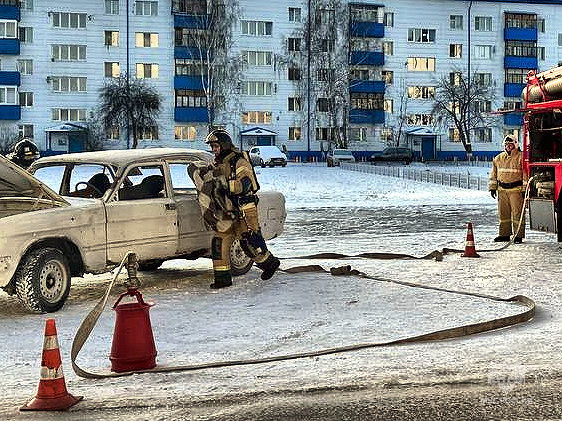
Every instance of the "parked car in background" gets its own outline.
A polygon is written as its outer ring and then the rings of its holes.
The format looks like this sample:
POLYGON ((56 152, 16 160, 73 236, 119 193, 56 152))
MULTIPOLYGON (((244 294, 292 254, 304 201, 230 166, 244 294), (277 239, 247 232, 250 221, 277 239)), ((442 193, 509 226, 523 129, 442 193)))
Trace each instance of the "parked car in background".
MULTIPOLYGON (((31 166, 28 172, 0 156, 0 283, 0 287, 10 294, 16 294, 25 307, 34 312, 53 312, 62 307, 69 293, 72 276, 80 276, 86 273, 101 273, 116 267, 129 250, 136 253, 140 270, 155 270, 167 259, 210 257, 212 232, 205 227, 194 184, 187 172, 188 165, 195 161, 211 163, 213 155, 200 150, 163 148, 116 150, 59 155, 40 159, 31 166)), ((281 234, 286 216, 284 195, 274 191, 259 192, 258 208, 260 225, 265 239, 271 239, 281 234)), ((240 241, 236 240, 230 250, 232 274, 240 275, 249 271, 253 263, 242 250, 240 241)))
POLYGON ((408 165, 412 162, 413 158, 413 152, 409 148, 397 147, 390 147, 384 149, 381 154, 375 154, 371 156, 370 160, 373 164, 377 162, 403 162, 408 165))
POLYGON ((341 162, 347 162, 354 163, 355 159, 351 151, 346 149, 334 149, 329 151, 326 157, 327 165, 328 167, 339 166, 341 162))
POLYGON ((253 166, 257 166, 266 167, 281 166, 285 167, 287 164, 287 156, 276 146, 271 146, 268 145, 264 146, 256 146, 252 147, 249 151, 250 160, 253 166))

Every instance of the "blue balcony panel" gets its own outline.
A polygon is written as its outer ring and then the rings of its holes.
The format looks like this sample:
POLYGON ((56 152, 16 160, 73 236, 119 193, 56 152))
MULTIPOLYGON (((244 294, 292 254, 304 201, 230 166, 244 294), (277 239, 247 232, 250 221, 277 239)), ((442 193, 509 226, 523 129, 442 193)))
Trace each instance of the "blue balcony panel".
POLYGON ((536 28, 504 28, 504 40, 529 41, 537 41, 538 37, 538 32, 536 28))
POLYGON ((374 38, 380 38, 384 37, 384 26, 382 23, 361 21, 352 21, 350 24, 350 33, 351 37, 374 38))
POLYGON ((207 122, 209 121, 206 107, 175 107, 174 114, 174 120, 177 122, 207 122))
POLYGON ((182 89, 199 90, 203 90, 203 83, 202 76, 174 76, 174 89, 182 89))
POLYGON ((513 83, 505 83, 504 86, 504 96, 507 97, 520 97, 522 93, 522 92, 526 85, 525 84, 513 83))
POLYGON ((185 59, 202 60, 200 59, 206 60, 207 56, 207 51, 201 51, 196 47, 191 47, 175 46, 174 51, 174 58, 185 59))
POLYGON ((21 107, 18 105, 0 105, 0 120, 20 120, 21 118, 21 107))
POLYGON ((20 73, 16 71, 0 71, 0 85, 7 86, 5 85, 12 86, 20 86, 21 82, 20 73))
POLYGON ((372 110, 354 109, 350 109, 350 113, 349 117, 350 119, 350 123, 380 124, 384 124, 385 120, 385 114, 384 110, 372 110))
POLYGON ((208 25, 208 15, 179 15, 175 14, 174 17, 174 26, 179 28, 202 29, 206 29, 208 25))
POLYGON ((385 93, 385 81, 355 80, 351 80, 349 87, 349 93, 385 93))
POLYGON ((15 20, 20 21, 21 17, 20 13, 20 9, 18 6, 4 5, 0 5, 0 19, 4 19, 15 20))
POLYGON ((522 69, 530 69, 534 70, 538 68, 538 59, 535 57, 530 57, 508 56, 504 56, 504 68, 509 69, 507 68, 522 69))
POLYGON ((19 39, 0 38, 0 54, 13 55, 19 55, 20 53, 20 43, 19 39))
POLYGON ((350 64, 355 65, 369 65, 380 66, 384 65, 384 53, 382 52, 374 51, 370 52, 366 51, 352 51, 350 54, 350 64))
POLYGON ((504 114, 504 125, 509 126, 516 126, 521 127, 523 123, 523 114, 518 112, 513 112, 515 113, 504 114))

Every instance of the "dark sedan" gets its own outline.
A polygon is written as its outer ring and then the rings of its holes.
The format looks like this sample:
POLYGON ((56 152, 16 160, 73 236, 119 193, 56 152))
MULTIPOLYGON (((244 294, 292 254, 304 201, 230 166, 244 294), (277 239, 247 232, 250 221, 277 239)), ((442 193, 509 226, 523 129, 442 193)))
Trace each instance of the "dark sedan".
POLYGON ((395 147, 385 148, 380 154, 375 154, 371 156, 370 160, 373 164, 377 162, 403 162, 406 164, 410 164, 413 159, 413 152, 409 148, 395 147))

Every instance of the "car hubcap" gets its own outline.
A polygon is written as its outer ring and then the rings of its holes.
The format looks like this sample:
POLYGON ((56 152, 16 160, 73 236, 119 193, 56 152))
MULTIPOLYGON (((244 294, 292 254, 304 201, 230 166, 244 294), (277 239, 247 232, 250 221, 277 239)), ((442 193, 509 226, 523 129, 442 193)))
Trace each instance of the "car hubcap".
POLYGON ((230 256, 231 260, 231 265, 235 267, 240 268, 245 266, 249 263, 251 259, 245 254, 240 244, 240 240, 236 239, 231 248, 230 256))
POLYGON ((55 303, 60 300, 61 296, 63 295, 66 288, 67 277, 65 267, 58 261, 51 260, 45 263, 41 270, 39 279, 40 283, 41 296, 47 301, 51 303, 55 303))

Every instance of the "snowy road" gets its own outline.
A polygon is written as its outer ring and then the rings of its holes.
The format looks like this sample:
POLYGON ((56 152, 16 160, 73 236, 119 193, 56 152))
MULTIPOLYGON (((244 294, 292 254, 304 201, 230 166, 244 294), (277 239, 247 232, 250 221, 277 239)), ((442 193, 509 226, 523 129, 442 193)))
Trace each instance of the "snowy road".
MULTIPOLYGON (((184 373, 140 375, 112 380, 90 380, 77 377, 70 368, 70 345, 78 325, 104 291, 109 275, 73 279, 73 288, 67 305, 55 314, 68 390, 86 399, 66 414, 33 414, 33 419, 242 419, 249 408, 265 416, 279 406, 290 419, 307 415, 287 403, 296 393, 313 415, 315 392, 321 400, 338 391, 351 400, 361 402, 399 390, 457 385, 478 385, 492 391, 490 402, 474 399, 482 411, 500 404, 518 390, 533 389, 538 396, 561 377, 559 346, 562 336, 560 287, 562 251, 552 235, 529 232, 525 243, 500 252, 482 253, 481 259, 468 259, 449 254, 442 262, 405 260, 352 260, 345 263, 376 276, 507 297, 523 293, 537 302, 537 317, 531 322, 517 327, 456 340, 374 349, 326 357, 252 366, 184 373), (354 394, 364 390, 363 398, 354 394)), ((162 269, 142 278, 145 297, 157 304, 150 310, 160 366, 287 354, 362 342, 389 340, 515 313, 522 309, 508 304, 387 284, 360 278, 341 278, 320 274, 294 275, 279 273, 271 281, 261 281, 257 269, 237 279, 231 289, 210 291, 211 261, 202 258, 198 262, 168 261, 162 269)), ((281 190, 287 198, 288 218, 283 236, 268 243, 276 255, 287 257, 327 251, 351 254, 369 251, 394 252, 421 255, 442 247, 464 248, 467 221, 473 221, 477 249, 495 249, 496 221, 495 203, 486 192, 472 191, 317 166, 293 164, 286 168, 258 169, 261 188, 281 190)), ((0 387, 0 419, 28 419, 30 414, 20 414, 16 409, 35 393, 39 372, 44 316, 24 314, 16 300, 0 292, 0 359, 4 370, 0 387)), ((108 370, 114 313, 107 308, 82 354, 78 364, 93 370, 108 370)), ((315 263, 328 267, 344 264, 340 261, 308 262, 286 259, 281 267, 315 263)))

